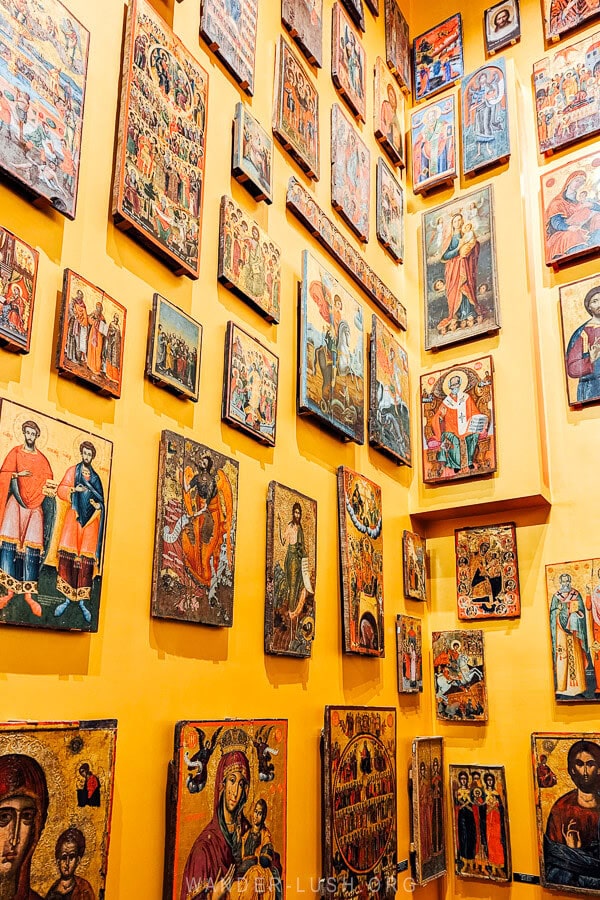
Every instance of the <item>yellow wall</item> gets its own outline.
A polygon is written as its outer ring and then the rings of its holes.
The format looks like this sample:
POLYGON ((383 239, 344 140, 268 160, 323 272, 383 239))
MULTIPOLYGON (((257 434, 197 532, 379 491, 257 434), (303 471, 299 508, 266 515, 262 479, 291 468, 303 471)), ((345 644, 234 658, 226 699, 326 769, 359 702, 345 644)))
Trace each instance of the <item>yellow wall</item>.
MULTIPOLYGON (((434 356, 421 350, 412 353, 413 369, 419 357, 422 369, 492 350, 496 359, 499 450, 499 478, 495 486, 475 481, 463 494, 457 485, 445 489, 441 505, 448 505, 446 495, 470 502, 494 501, 501 478, 508 479, 508 489, 518 497, 521 484, 534 478, 550 483, 551 509, 512 509, 508 497, 503 511, 426 523, 431 571, 430 629, 453 628, 457 626, 454 552, 454 527, 511 520, 517 521, 522 610, 521 620, 485 624, 490 720, 486 726, 434 725, 435 732, 445 737, 447 763, 504 764, 506 769, 514 871, 539 873, 530 754, 531 731, 597 731, 598 709, 592 704, 569 706, 555 704, 544 570, 545 564, 594 556, 597 546, 595 509, 598 502, 594 438, 598 431, 598 408, 570 412, 567 401, 558 308, 558 286, 598 272, 598 261, 583 262, 555 274, 544 265, 539 190, 539 174, 585 146, 581 144, 546 161, 538 157, 531 75, 534 62, 545 55, 540 0, 521 0, 522 41, 504 52, 509 76, 512 151, 510 163, 486 176, 456 182, 454 193, 492 182, 495 188, 500 298, 503 327, 498 337, 472 343, 434 356), (547 436, 547 456, 528 429, 527 419, 537 408, 539 434, 547 436), (543 402, 534 402, 536 392, 543 395, 543 402)), ((490 3, 480 0, 458 4, 437 0, 424 4, 412 0, 411 33, 415 36, 461 8, 465 37, 465 73, 484 64, 483 13, 490 3)), ((464 882, 450 875, 437 896, 448 898, 503 898, 535 900, 550 895, 535 887, 515 884, 508 888, 464 882)), ((409 205, 407 276, 411 281, 410 297, 422 297, 422 284, 419 269, 420 211, 454 195, 449 191, 423 201, 413 198, 409 205)), ((415 482, 411 485, 411 511, 424 513, 433 494, 415 482)), ((565 39, 561 46, 594 31, 593 25, 575 37, 565 39)), ((412 324, 423 322, 411 306, 412 324)))
MULTIPOLYGON (((160 897, 164 839, 163 815, 166 766, 171 754, 174 722, 182 718, 289 717, 289 897, 296 896, 296 881, 308 894, 320 873, 319 737, 325 703, 397 704, 394 615, 403 609, 399 555, 402 529, 407 526, 407 487, 412 476, 370 449, 340 442, 295 414, 297 285, 301 274, 301 252, 308 247, 355 293, 354 287, 285 209, 285 190, 290 174, 305 177, 280 148, 275 151, 275 199, 272 207, 256 203, 230 176, 231 126, 240 91, 199 40, 199 2, 188 0, 174 7, 174 28, 210 74, 206 176, 200 281, 173 276, 162 264, 114 228, 108 215, 121 55, 122 0, 68 0, 69 9, 92 31, 77 221, 71 222, 52 212, 36 209, 0 183, 0 223, 40 249, 40 274, 31 353, 22 359, 0 350, 0 391, 2 395, 104 434, 115 442, 99 634, 91 636, 47 633, 0 627, 0 719, 118 718, 117 772, 107 897, 128 899, 160 897), (165 428, 175 429, 236 457, 240 464, 234 629, 221 631, 149 618, 159 434, 165 428), (316 497, 319 504, 317 637, 311 662, 263 656, 264 563, 267 485, 273 478, 316 497), (385 523, 386 660, 380 661, 342 656, 338 568, 336 469, 348 464, 383 486, 385 523), (83 387, 60 378, 52 368, 56 300, 67 265, 128 306, 123 394, 119 402, 101 398, 83 387), (222 194, 230 193, 284 249, 281 325, 272 326, 216 282, 219 202, 222 194), (278 353, 281 358, 277 446, 268 450, 220 422, 225 326, 232 318, 278 353), (148 313, 155 290, 180 305, 204 323, 204 339, 199 404, 181 401, 143 379, 148 313)), ((253 113, 269 130, 272 112, 275 44, 281 31, 279 0, 261 0, 253 113)), ((315 192, 322 207, 330 210, 330 106, 337 98, 330 76, 331 3, 325 0, 324 67, 315 78, 320 92, 322 173, 315 192)), ((399 718, 400 856, 407 854, 406 761, 412 735, 429 731, 429 696, 401 702, 399 718)), ((401 297, 404 293, 401 272, 377 243, 373 221, 366 259, 401 297)), ((367 15, 368 72, 383 49, 383 20, 367 15)), ((376 143, 372 133, 373 100, 369 86, 367 124, 360 129, 372 148, 372 206, 375 202, 376 143)), ((413 301, 414 340, 418 305, 413 301)), ((374 307, 361 296, 369 316, 374 307)))
MULTIPOLYGON (((69 0, 70 9, 92 32, 77 221, 34 207, 0 183, 0 223, 40 249, 40 274, 31 354, 21 358, 0 350, 0 391, 4 396, 104 434, 115 442, 100 632, 89 637, 0 628, 0 719, 119 718, 116 786, 107 897, 160 897, 164 838, 164 786, 175 721, 180 718, 289 717, 289 786, 288 897, 310 892, 321 872, 319 738, 325 703, 398 705, 399 858, 408 853, 406 770, 413 735, 442 733, 447 740, 447 762, 504 763, 507 769, 515 870, 538 872, 528 738, 533 729, 594 729, 595 707, 559 708, 554 704, 543 564, 599 554, 592 527, 598 496, 593 436, 598 410, 567 411, 557 308, 557 285, 597 271, 592 261, 555 276, 543 267, 538 202, 538 171, 530 79, 531 64, 544 53, 539 0, 522 0, 522 44, 508 50, 513 154, 509 165, 454 189, 492 182, 496 193, 499 267, 503 329, 498 336, 434 354, 422 350, 420 211, 452 197, 452 190, 419 200, 408 191, 406 265, 398 268, 377 243, 373 219, 366 259, 408 306, 415 470, 399 469, 371 448, 344 444, 296 416, 296 300, 303 248, 309 248, 360 297, 368 314, 374 308, 285 210, 285 189, 290 173, 305 178, 282 150, 275 150, 273 206, 258 205, 230 177, 231 122, 240 90, 198 40, 199 4, 193 0, 174 5, 174 28, 210 73, 206 180, 200 281, 179 278, 113 227, 109 215, 123 10, 122 0, 69 0), (428 664, 421 699, 397 696, 394 617, 403 610, 426 615, 425 630, 456 627, 453 527, 494 518, 443 519, 460 504, 495 503, 507 508, 495 518, 517 520, 523 608, 521 621, 486 625, 490 718, 488 726, 439 726, 433 718, 428 664), (162 428, 178 430, 239 459, 240 483, 234 629, 221 631, 149 619, 158 441, 162 428), (496 359, 500 469, 495 480, 424 489, 419 479, 418 372, 492 351, 496 359), (265 500, 271 478, 306 492, 319 501, 317 638, 311 662, 263 656, 265 500), (342 463, 357 469, 383 487, 387 656, 383 661, 343 656, 341 646, 335 470, 342 463), (71 267, 128 306, 123 397, 118 401, 100 398, 79 385, 58 378, 52 367, 56 304, 64 267, 71 267), (229 192, 284 249, 281 325, 271 326, 216 282, 219 199, 229 192), (224 329, 231 317, 266 343, 281 359, 277 446, 268 450, 220 422, 224 329), (183 402, 143 380, 148 312, 156 290, 199 318, 205 327, 199 404, 183 402), (427 610, 402 600, 401 532, 409 523, 409 507, 430 535, 431 599, 427 610), (515 498, 547 497, 550 475, 553 509, 513 510, 515 498), (543 433, 549 435, 549 460, 544 454, 543 433)), ((272 111, 275 43, 280 33, 279 0, 261 0, 253 112, 268 129, 272 111)), ((329 210, 329 108, 338 99, 330 78, 331 2, 325 0, 324 68, 316 76, 321 106, 321 179, 314 189, 320 206, 329 210)), ((438 896, 540 898, 540 889, 515 886, 505 889, 456 881, 451 877, 419 891, 424 900, 438 896)), ((463 3, 467 72, 484 62, 482 23, 485 0, 463 3)), ((445 0, 404 3, 414 36, 457 10, 445 0)), ((366 46, 369 76, 377 54, 384 55, 383 20, 367 14, 366 46)), ((372 151, 372 206, 374 210, 377 146, 372 135, 373 97, 369 86, 366 125, 360 128, 372 151)))

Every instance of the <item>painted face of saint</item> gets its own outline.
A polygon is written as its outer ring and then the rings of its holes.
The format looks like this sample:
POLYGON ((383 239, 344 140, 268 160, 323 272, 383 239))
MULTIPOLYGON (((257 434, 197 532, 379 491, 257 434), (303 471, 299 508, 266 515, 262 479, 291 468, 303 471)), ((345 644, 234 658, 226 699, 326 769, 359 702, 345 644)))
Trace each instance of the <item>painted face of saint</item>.
POLYGON ((78 849, 73 842, 69 841, 64 843, 57 861, 60 873, 62 879, 67 880, 72 878, 79 862, 78 849))
POLYGON ((225 807, 230 814, 235 812, 242 797, 246 785, 246 781, 242 773, 237 771, 232 771, 225 779, 224 793, 225 797, 225 807))
POLYGON ((29 849, 35 833, 36 803, 32 798, 25 796, 16 796, 0 803, 0 882, 4 877, 17 876, 29 849))
POLYGON ((571 774, 573 780, 577 787, 583 791, 590 793, 597 790, 600 779, 598 762, 588 751, 580 751, 575 757, 571 774))
POLYGON ((458 394, 460 387, 460 378, 456 377, 450 379, 449 384, 449 388, 450 392, 454 397, 458 394))

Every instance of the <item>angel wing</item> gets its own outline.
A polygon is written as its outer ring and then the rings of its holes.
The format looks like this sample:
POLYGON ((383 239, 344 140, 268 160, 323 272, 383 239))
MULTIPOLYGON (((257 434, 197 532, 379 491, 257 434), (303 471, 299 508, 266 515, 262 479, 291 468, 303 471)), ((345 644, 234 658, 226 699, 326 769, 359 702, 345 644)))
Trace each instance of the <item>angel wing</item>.
POLYGON ((210 744, 211 754, 214 750, 219 736, 222 730, 223 730, 223 726, 219 726, 215 731, 212 736, 210 744))

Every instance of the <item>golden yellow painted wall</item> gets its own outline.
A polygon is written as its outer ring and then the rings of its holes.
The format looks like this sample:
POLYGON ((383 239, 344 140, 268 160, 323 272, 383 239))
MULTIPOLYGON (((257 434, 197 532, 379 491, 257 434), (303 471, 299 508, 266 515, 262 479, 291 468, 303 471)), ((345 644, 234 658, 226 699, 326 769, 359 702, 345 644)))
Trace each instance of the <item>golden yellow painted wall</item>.
MULTIPOLYGON (((275 199, 271 207, 256 203, 230 176, 231 124, 240 91, 198 39, 199 3, 193 0, 174 5, 174 29, 210 73, 206 179, 200 281, 179 278, 112 226, 109 214, 123 15, 123 0, 67 0, 72 12, 92 31, 77 221, 71 222, 52 212, 37 209, 0 183, 0 223, 40 249, 40 273, 31 354, 21 359, 0 349, 0 394, 101 433, 115 442, 99 634, 93 636, 49 634, 6 627, 0 629, 0 719, 63 719, 115 717, 119 720, 115 798, 107 896, 124 900, 161 897, 166 767, 172 751, 174 723, 181 718, 289 717, 289 788, 288 897, 311 891, 321 873, 319 743, 325 703, 397 705, 394 614, 403 610, 400 551, 402 529, 408 526, 408 488, 412 472, 399 469, 371 448, 342 443, 296 415, 296 313, 302 249, 309 248, 361 298, 369 320, 373 308, 285 209, 285 190, 290 174, 305 177, 280 148, 275 149, 275 199), (159 434, 165 428, 177 430, 236 457, 241 464, 234 625, 230 631, 152 620, 149 615, 159 434), (263 630, 266 493, 272 478, 315 496, 319 504, 317 635, 311 662, 264 657, 263 630), (341 463, 355 468, 383 486, 387 658, 382 661, 342 656, 338 572, 336 469, 341 463), (67 265, 128 306, 123 395, 119 402, 101 398, 83 387, 60 378, 52 368, 57 294, 67 265), (276 351, 281 358, 277 446, 268 450, 220 422, 224 338, 227 319, 233 319, 276 351), (219 200, 228 192, 284 250, 281 324, 273 327, 216 282, 219 200), (143 379, 148 313, 155 290, 180 305, 204 323, 204 337, 199 404, 181 401, 143 379)), ((253 113, 269 130, 272 111, 275 44, 281 32, 279 0, 261 0, 253 113)), ((400 823, 400 858, 408 854, 406 766, 412 736, 430 731, 430 686, 422 699, 401 700, 398 720, 400 823)), ((330 76, 331 2, 325 0, 324 68, 315 76, 320 94, 322 173, 315 192, 322 207, 330 210, 330 106, 337 98, 330 76)), ((384 280, 404 298, 403 272, 377 243, 373 221, 366 257, 384 280)), ((366 45, 369 73, 383 47, 383 20, 367 15, 366 45)), ((372 95, 369 87, 366 125, 361 129, 372 150, 372 205, 375 201, 376 143, 372 134, 372 95)), ((411 297, 412 341, 417 346, 418 303, 411 297)))
MULTIPOLYGON (((587 146, 585 142, 546 161, 538 157, 531 75, 534 62, 545 55, 540 0, 521 0, 522 41, 504 52, 509 76, 512 151, 510 163, 482 177, 457 181, 454 192, 469 190, 480 184, 493 183, 495 192, 500 298, 503 327, 498 337, 475 342, 434 356, 423 351, 412 354, 413 366, 431 367, 439 359, 453 361, 491 350, 496 360, 500 478, 507 478, 510 491, 531 477, 538 457, 541 482, 549 480, 552 509, 510 509, 474 517, 455 514, 452 520, 427 523, 432 584, 429 623, 432 630, 457 627, 453 529, 459 526, 514 520, 517 524, 522 603, 521 620, 485 624, 490 720, 486 727, 434 724, 434 730, 446 738, 446 762, 506 765, 514 871, 538 874, 537 847, 530 754, 531 731, 592 731, 598 729, 598 709, 592 704, 569 706, 555 704, 544 570, 545 564, 593 556, 597 546, 596 509, 599 499, 595 446, 599 427, 599 409, 568 410, 558 308, 558 286, 598 272, 597 259, 571 266, 556 275, 544 265, 539 190, 539 174, 587 146), (536 447, 526 419, 534 414, 536 391, 544 397, 538 404, 540 434, 547 436, 547 449, 536 447), (539 379, 532 392, 531 379, 539 379)), ((460 9, 465 33, 465 73, 484 64, 483 12, 491 3, 474 0, 458 4, 437 0, 424 4, 413 1, 411 11, 411 34, 415 36, 460 9)), ((435 896, 447 898, 502 898, 533 900, 550 895, 538 888, 524 885, 497 887, 463 881, 450 876, 435 896)), ((423 201, 411 200, 407 252, 411 296, 422 296, 419 269, 420 211, 453 195, 447 191, 423 201)), ((481 482, 470 485, 463 495, 472 503, 494 498, 495 489, 481 482)), ((423 512, 432 494, 414 481, 411 488, 411 512, 423 512)), ((560 46, 595 30, 593 24, 575 37, 566 37, 560 46)), ((443 490, 462 499, 458 485, 443 490)))
MULTIPOLYGON (((104 434, 115 442, 100 628, 98 635, 65 635, 0 628, 0 719, 119 718, 115 801, 107 893, 109 898, 161 897, 164 787, 176 719, 282 716, 289 719, 288 897, 310 894, 320 873, 319 735, 325 703, 385 704, 398 706, 399 858, 408 851, 407 764, 412 736, 437 732, 447 739, 447 762, 504 763, 507 771, 515 870, 538 872, 528 738, 533 729, 594 729, 595 707, 559 708, 554 704, 543 564, 598 554, 594 512, 600 500, 595 457, 598 411, 567 411, 557 306, 557 285, 598 271, 593 261, 554 276, 542 264, 538 190, 541 161, 537 158, 530 78, 532 62, 544 54, 539 0, 521 0, 523 42, 508 50, 513 154, 509 166, 455 187, 455 191, 490 182, 495 186, 503 328, 499 335, 434 355, 421 350, 420 212, 452 196, 449 191, 418 201, 408 189, 406 265, 398 268, 377 243, 373 219, 366 259, 408 306, 415 470, 399 469, 371 448, 342 443, 295 415, 297 290, 303 249, 310 248, 361 300, 368 315, 374 307, 285 210, 285 188, 290 174, 305 177, 276 144, 274 205, 257 204, 230 177, 231 123, 240 91, 198 39, 199 2, 188 0, 174 6, 174 29, 210 73, 206 180, 200 281, 179 278, 113 227, 109 214, 123 13, 122 0, 69 0, 69 7, 92 32, 77 221, 34 207, 0 183, 0 223, 40 249, 40 274, 31 354, 21 358, 0 350, 1 395, 104 434), (521 621, 486 625, 491 720, 487 726, 438 726, 433 716, 427 650, 424 694, 419 700, 397 696, 394 618, 403 609, 425 616, 425 630, 456 627, 453 528, 494 518, 440 519, 440 509, 548 494, 550 483, 553 508, 494 513, 496 520, 517 520, 523 608, 521 621), (172 428, 235 456, 241 464, 234 628, 220 631, 149 619, 158 441, 161 429, 172 428), (419 478, 418 374, 425 369, 492 351, 496 359, 500 470, 496 480, 424 489, 419 478), (317 636, 311 662, 263 656, 265 499, 271 478, 306 492, 319 501, 317 636), (387 659, 379 661, 341 655, 335 468, 348 464, 383 486, 387 659), (67 265, 128 305, 123 397, 116 403, 57 377, 53 368, 56 300, 67 265), (281 325, 272 327, 217 282, 218 208, 222 193, 230 193, 284 249, 281 325), (224 329, 230 317, 268 344, 281 358, 277 446, 268 450, 220 422, 224 329), (143 380, 148 312, 156 290, 198 317, 205 327, 199 404, 183 402, 143 380), (431 599, 426 610, 403 600, 400 543, 411 509, 430 537, 431 599)), ((268 129, 272 113, 275 43, 281 33, 279 0, 261 0, 253 112, 268 129)), ((321 181, 314 187, 318 203, 329 211, 329 108, 338 99, 330 78, 331 1, 325 0, 324 68, 315 75, 321 102, 321 181)), ((422 898, 541 898, 539 888, 475 885, 450 878, 420 890, 422 898)), ((485 0, 470 0, 462 4, 468 72, 484 61, 482 22, 485 0)), ((404 7, 414 36, 457 10, 446 0, 413 1, 404 7)), ((368 73, 383 48, 383 20, 366 13, 368 73)), ((372 205, 374 210, 377 146, 372 135, 372 91, 368 89, 367 124, 360 128, 372 151, 372 205)))

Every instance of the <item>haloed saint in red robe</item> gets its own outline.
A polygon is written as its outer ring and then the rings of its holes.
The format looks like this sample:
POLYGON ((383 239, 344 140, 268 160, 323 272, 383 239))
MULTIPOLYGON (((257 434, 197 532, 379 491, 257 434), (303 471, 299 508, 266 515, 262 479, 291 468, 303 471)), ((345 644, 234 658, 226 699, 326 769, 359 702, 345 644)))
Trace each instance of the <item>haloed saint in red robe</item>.
POLYGON ((0 582, 8 591, 36 593, 44 541, 44 516, 42 505, 45 498, 43 491, 47 481, 53 478, 52 468, 46 456, 37 449, 31 451, 20 445, 9 452, 0 469, 0 582))

